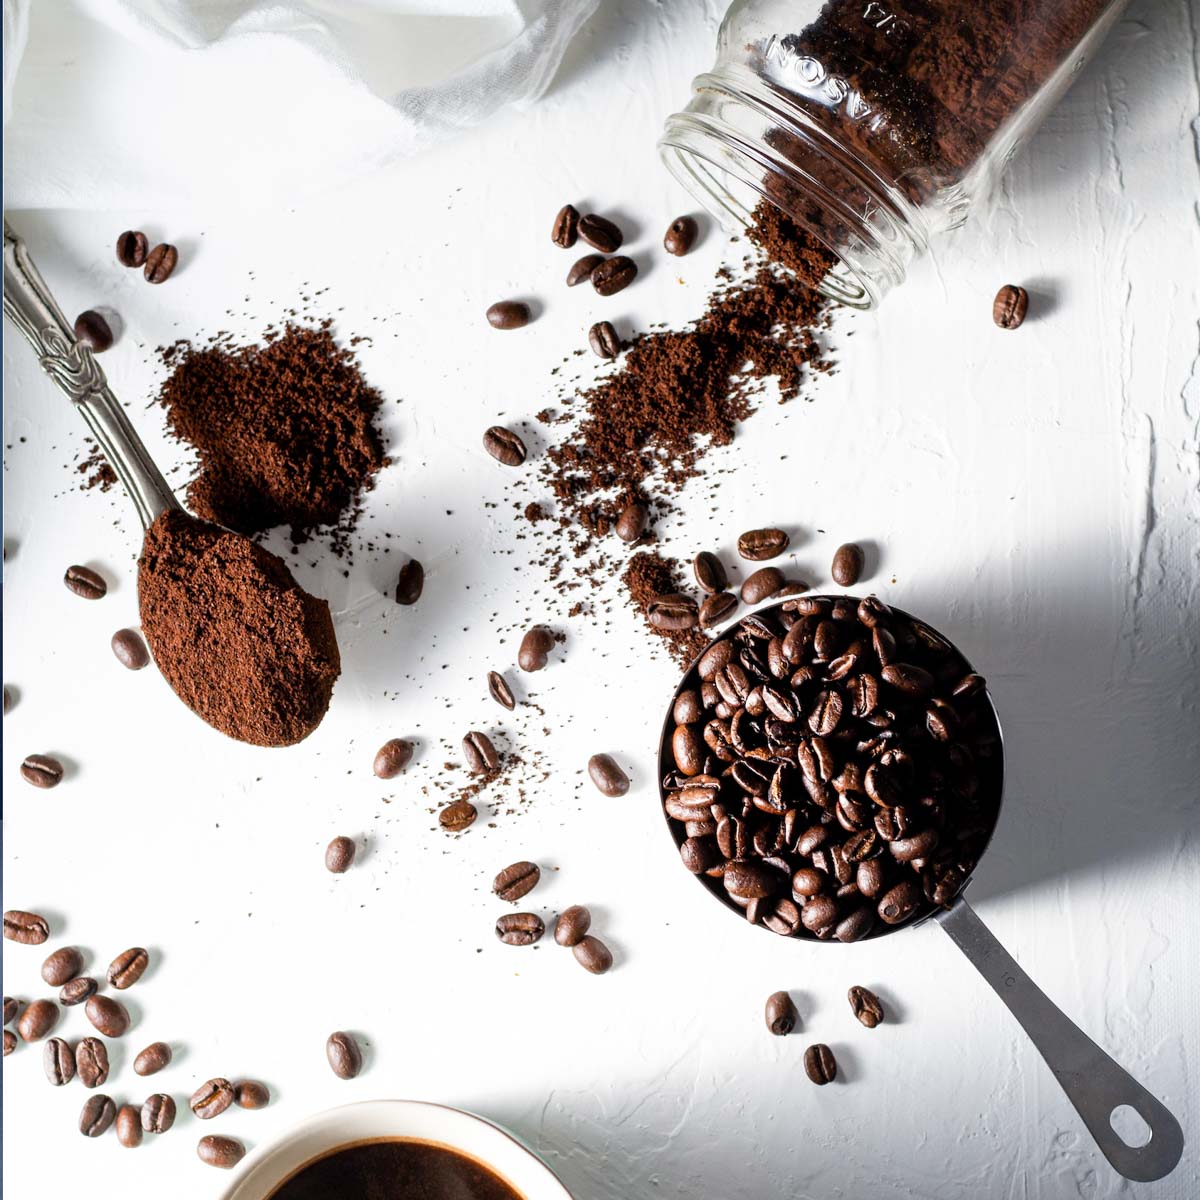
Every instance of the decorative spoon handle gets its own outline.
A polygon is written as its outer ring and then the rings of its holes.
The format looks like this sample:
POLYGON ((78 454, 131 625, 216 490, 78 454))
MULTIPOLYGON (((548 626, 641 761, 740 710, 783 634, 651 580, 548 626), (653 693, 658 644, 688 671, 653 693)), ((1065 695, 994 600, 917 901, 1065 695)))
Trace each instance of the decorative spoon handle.
POLYGON ((22 242, 5 219, 3 254, 3 313, 33 346, 43 369, 78 409, 105 457, 131 497, 144 528, 167 509, 180 507, 107 383, 89 348, 77 340, 22 242))

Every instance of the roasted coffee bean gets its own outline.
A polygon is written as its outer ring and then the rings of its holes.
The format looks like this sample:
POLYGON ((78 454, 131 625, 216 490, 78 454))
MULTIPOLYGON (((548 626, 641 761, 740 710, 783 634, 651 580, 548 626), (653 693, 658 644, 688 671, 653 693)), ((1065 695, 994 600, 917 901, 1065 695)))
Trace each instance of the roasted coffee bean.
POLYGON ((492 327, 498 330, 508 331, 522 328, 530 322, 532 315, 529 305, 521 301, 505 300, 491 304, 486 311, 487 320, 492 327))
POLYGON ((892 687, 907 695, 923 698, 929 696, 933 690, 934 682, 932 675, 922 668, 908 663, 892 663, 881 668, 881 678, 892 687))
POLYGON ((737 544, 739 553, 743 558, 753 561, 761 561, 777 557, 788 548, 790 541, 788 534, 782 530, 773 527, 746 531, 739 536, 737 544))
POLYGON ((351 838, 339 835, 331 840, 326 848, 324 860, 326 869, 331 873, 340 874, 346 872, 354 862, 356 851, 355 842, 351 838))
POLYGON ((805 900, 822 892, 827 886, 827 877, 822 873, 810 867, 801 867, 792 874, 792 887, 793 895, 805 900))
POLYGON ((74 1006, 85 1002, 97 991, 98 985, 94 978, 81 976, 68 981, 60 990, 59 1001, 63 1006, 74 1006))
POLYGON ((629 778, 612 757, 606 753, 592 755, 588 762, 588 775, 599 791, 606 796, 614 798, 622 796, 628 792, 630 784, 629 778))
POLYGON ((176 1115, 176 1103, 170 1095, 160 1093, 151 1095, 143 1104, 141 1111, 141 1123, 144 1132, 156 1134, 166 1133, 173 1125, 176 1115))
POLYGON ((692 837, 684 840, 679 847, 681 859, 686 869, 695 874, 702 874, 718 862, 719 852, 715 843, 708 837, 692 837))
POLYGON ((883 889, 885 881, 886 869, 882 861, 877 858, 859 862, 856 869, 856 884, 859 891, 862 895, 872 898, 876 897, 883 889))
POLYGON ((173 244, 165 243, 160 243, 150 250, 146 257, 143 270, 145 280, 152 284, 160 284, 166 281, 173 273, 176 268, 178 260, 178 250, 173 244))
POLYGON ((821 1085, 827 1084, 836 1078, 837 1066, 833 1053, 826 1044, 813 1044, 806 1049, 804 1055, 804 1065, 807 1075, 814 1084, 821 1085))
POLYGON ((471 731, 463 738, 462 747, 468 770, 473 775, 488 775, 496 771, 500 763, 500 757, 489 737, 484 733, 477 731, 471 731))
POLYGON ((554 635, 545 626, 537 625, 526 632, 521 642, 518 655, 518 664, 523 671, 532 672, 545 668, 548 663, 548 655, 554 644, 554 635))
POLYGON ((638 272, 637 263, 632 259, 623 255, 618 255, 604 261, 595 268, 590 278, 595 291, 601 296, 609 297, 623 290, 632 283, 638 272))
POLYGON ((515 698, 509 686, 504 678, 499 672, 489 671, 487 677, 489 694, 495 701, 510 711, 515 709, 515 698))
POLYGON ((729 862, 723 877, 724 888, 732 895, 744 899, 770 896, 779 892, 786 883, 787 876, 760 862, 752 859, 736 859, 729 862))
POLYGON ((243 1143, 234 1138, 216 1135, 206 1135, 199 1140, 197 1147, 197 1154, 201 1161, 210 1166, 221 1169, 231 1169, 239 1163, 246 1153, 243 1143))
POLYGON ((955 699, 964 700, 977 696, 985 690, 986 684, 983 677, 974 673, 963 676, 955 685, 952 692, 955 699))
POLYGON ((104 316, 94 310, 86 310, 77 316, 73 328, 76 340, 86 346, 94 353, 101 353, 111 348, 114 340, 112 331, 104 316))
POLYGON ((515 902, 532 890, 540 880, 540 868, 534 863, 526 861, 519 861, 505 868, 496 875, 493 882, 493 891, 502 900, 515 902))
POLYGON ((89 1089, 103 1085, 107 1080, 109 1072, 109 1060, 105 1043, 98 1038, 89 1036, 80 1041, 75 1050, 75 1065, 82 1084, 89 1089))
POLYGON ((1017 285, 1007 284, 1000 288, 995 297, 992 312, 994 322, 1000 329, 1009 330, 1018 328, 1023 322, 1026 316, 1028 307, 1028 294, 1026 289, 1017 285))
POLYGON ((820 935, 831 933, 837 922, 838 916, 838 903, 834 898, 826 894, 820 894, 808 900, 801 910, 801 922, 809 932, 820 935))
POLYGON ((439 813, 439 824, 449 832, 462 832, 475 822, 479 813, 475 806, 466 800, 453 801, 441 809, 439 813))
POLYGON ((832 561, 831 573, 835 583, 842 587, 853 587, 861 576, 865 559, 863 549, 855 543, 845 543, 838 547, 832 561))
POLYGON ((928 857, 938 845, 939 837, 938 831, 933 828, 928 828, 914 835, 893 840, 889 842, 888 848, 893 858, 899 862, 911 862, 928 857))
MULTIPOLYGON (((31 754, 26 757, 20 766, 20 773, 27 782, 42 789, 49 789, 57 786, 64 776, 64 767, 60 761, 50 756, 39 754, 31 754)), ((6 920, 5 931, 7 937, 8 929, 6 920)))
POLYGON ((159 1041, 149 1045, 139 1052, 134 1059, 133 1064, 134 1072, 140 1076, 148 1076, 154 1074, 163 1069, 171 1062, 172 1052, 169 1044, 159 1041))
POLYGON ((789 1035, 795 1028, 798 1021, 798 1012, 788 992, 782 990, 771 994, 767 999, 765 1007, 765 1018, 767 1027, 770 1033, 777 1036, 789 1035))
POLYGON ((115 657, 125 667, 130 670, 141 670, 150 663, 150 656, 142 637, 135 629, 122 629, 113 634, 110 644, 115 657))
POLYGON ((555 218, 552 228, 552 242, 558 247, 568 249, 575 245, 578 237, 578 230, 580 215, 577 209, 571 204, 566 204, 560 209, 555 218))
POLYGON ((874 910, 868 906, 863 906, 853 911, 837 923, 834 930, 834 937, 841 942, 851 942, 859 940, 867 935, 873 927, 875 918, 874 910))
POLYGON ((588 934, 572 946, 572 951, 576 960, 584 969, 593 974, 605 974, 613 965, 613 957, 608 947, 598 937, 588 934))
POLYGON ((527 453, 523 440, 514 432, 502 426, 492 426, 485 431, 483 442, 485 448, 492 457, 506 466, 515 467, 524 463, 527 453))
POLYGON ((191 1109, 198 1119, 207 1120, 219 1115, 228 1109, 233 1102, 234 1090, 230 1081, 222 1077, 215 1077, 202 1084, 191 1096, 189 1103, 191 1109))
POLYGON ((132 1105, 126 1103, 118 1109, 115 1120, 117 1139, 120 1145, 126 1148, 135 1148, 141 1144, 143 1136, 139 1109, 132 1105))
POLYGON ((923 898, 916 882, 910 879, 905 880, 891 888, 880 900, 877 907, 878 914, 882 920, 891 925, 900 924, 913 914, 923 898))
POLYGON ((840 693, 833 689, 826 689, 819 693, 814 700, 812 709, 808 717, 809 728, 816 734, 826 736, 832 734, 839 724, 843 710, 843 701, 840 693))
POLYGON ((107 594, 107 585, 104 579, 95 571, 85 566, 71 565, 64 574, 64 582, 68 589, 79 597, 90 600, 98 600, 107 594))
POLYGON ((646 610, 647 620, 655 630, 674 632, 694 628, 698 621, 698 609, 694 598, 681 594, 671 594, 658 597, 651 601, 646 610))
POLYGON ((574 287, 589 280, 595 270, 604 260, 603 256, 598 254, 589 254, 581 257, 573 263, 566 277, 567 287, 574 287))
POLYGON ((593 324, 589 329, 588 338, 589 346, 598 357, 607 361, 615 360, 621 351, 621 340, 614 326, 609 321, 602 321, 593 324))
POLYGON ((857 610, 857 617, 860 623, 871 630, 891 618, 891 610, 873 594, 860 601, 857 610))
POLYGON ((19 1007, 18 1001, 14 997, 3 996, 3 1024, 7 1027, 16 1017, 19 1007))
POLYGON ((727 576, 724 566, 714 554, 704 551, 697 554, 693 562, 693 571, 698 585, 706 594, 715 594, 725 591, 727 584, 727 576))
POLYGON ((674 732, 672 740, 672 754, 677 767, 685 776, 696 776, 702 772, 705 755, 705 745, 695 728, 689 725, 679 725, 674 732))
POLYGON ((41 971, 42 979, 50 986, 59 987, 78 975, 83 963, 82 956, 76 947, 62 947, 49 955, 42 964, 41 971))
POLYGON ((611 221, 598 215, 589 213, 578 220, 578 236, 603 254, 613 254, 623 243, 623 234, 617 225, 611 221))
POLYGON ((502 915, 496 922, 495 930, 497 938, 506 945, 519 946, 527 946, 536 943, 544 935, 544 924, 540 917, 533 913, 517 913, 502 915))
POLYGON ((250 1110, 257 1110, 266 1107, 270 1100, 270 1091, 264 1083, 254 1080, 242 1080, 235 1085, 234 1098, 234 1103, 239 1107, 250 1110))
POLYGON ((746 578, 740 587, 740 595, 743 602, 749 604, 756 604, 775 594, 785 583, 784 577, 779 569, 774 567, 764 567, 755 571, 746 578))
POLYGON ((876 831, 872 828, 864 828, 848 838, 843 847, 845 856, 848 861, 856 864, 864 860, 873 857, 879 850, 879 839, 876 831))
POLYGON ((874 1028, 884 1020, 884 1011, 880 1000, 873 992, 866 988, 856 985, 850 988, 847 994, 851 1009, 855 1017, 867 1028, 874 1028))
POLYGON ((762 917, 762 926, 781 936, 793 936, 801 927, 801 909, 795 902, 786 898, 777 898, 770 902, 771 907, 762 917))
POLYGON ((414 751, 413 744, 403 739, 393 737, 378 750, 373 763, 374 774, 381 779, 391 779, 403 771, 412 759, 414 751))
POLYGON ((402 606, 410 606, 416 603, 422 594, 424 582, 424 567, 417 559, 410 559, 399 571, 395 594, 395 601, 402 606))
POLYGON ((120 1001, 98 993, 89 998, 85 1006, 85 1012, 89 1020, 98 1031, 108 1037, 115 1038, 122 1036, 129 1028, 130 1020, 128 1013, 120 1001))
POLYGON ((663 245, 666 251, 675 256, 684 256, 691 250, 697 238, 699 231, 699 226, 695 219, 690 216, 684 216, 675 219, 668 228, 664 237, 663 245))
POLYGON ((140 947, 134 947, 125 951, 114 959, 108 969, 107 976, 109 984, 119 990, 127 989, 139 980, 149 963, 148 951, 140 947))
POLYGON ((93 1138, 100 1136, 108 1130, 114 1122, 116 1114, 116 1106, 109 1096, 98 1094, 92 1096, 85 1102, 79 1120, 79 1128, 82 1135, 93 1138))
POLYGON ((16 1035, 10 1030, 4 1028, 3 1033, 3 1056, 6 1057, 16 1049, 17 1041, 16 1035))
POLYGON ((41 1040, 53 1029, 58 1020, 59 1012, 54 1002, 47 999, 37 999, 28 1004, 17 1018, 15 1027, 17 1032, 26 1043, 41 1040))
POLYGON ((699 622, 702 628, 708 629, 720 624, 735 612, 738 606, 738 598, 731 592, 718 592, 705 598, 699 609, 699 622))
POLYGON ((673 718, 677 724, 685 724, 700 720, 703 714, 703 705, 699 692, 695 689, 686 689, 676 697, 673 708, 673 718))
POLYGON ((647 529, 649 518, 649 511, 646 505, 636 502, 631 502, 622 511, 615 525, 615 531, 619 539, 627 543, 633 543, 640 539, 647 529))
POLYGON ((46 1041, 43 1052, 43 1066, 48 1081, 54 1086, 61 1086, 71 1081, 75 1074, 76 1066, 74 1053, 68 1043, 61 1038, 53 1037, 46 1041))
POLYGON ((148 253, 148 240, 143 232, 130 230, 120 234, 116 243, 116 255, 120 263, 127 268, 143 267, 148 253))
POLYGON ((557 944, 566 947, 572 947, 580 942, 588 932, 591 922, 591 912, 583 905, 573 905, 564 910, 558 917, 555 924, 554 937, 557 944))

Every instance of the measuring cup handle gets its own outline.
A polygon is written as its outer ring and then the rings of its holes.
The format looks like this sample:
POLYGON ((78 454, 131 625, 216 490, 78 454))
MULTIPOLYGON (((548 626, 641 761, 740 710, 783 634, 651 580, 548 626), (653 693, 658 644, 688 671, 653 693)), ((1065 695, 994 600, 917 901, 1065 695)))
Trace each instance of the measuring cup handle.
POLYGON ((1109 1163, 1125 1178, 1136 1181, 1154 1181, 1171 1173, 1181 1157, 1184 1143, 1181 1126, 1168 1109, 1124 1070, 1059 1010, 1017 964, 961 896, 950 908, 935 918, 1001 999, 1037 1048, 1109 1163), (1115 1108, 1127 1105, 1136 1111, 1151 1129, 1150 1141, 1138 1148, 1121 1140, 1110 1120, 1115 1108))

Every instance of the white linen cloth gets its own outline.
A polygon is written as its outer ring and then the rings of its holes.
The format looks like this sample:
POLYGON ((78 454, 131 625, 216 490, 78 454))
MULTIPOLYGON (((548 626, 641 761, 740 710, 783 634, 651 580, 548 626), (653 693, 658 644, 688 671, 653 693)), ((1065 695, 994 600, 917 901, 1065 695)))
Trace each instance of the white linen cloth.
POLYGON ((449 137, 507 105, 528 105, 547 87, 569 42, 600 0, 3 0, 3 81, 6 207, 114 208, 206 204, 290 207, 305 194, 329 188, 449 137))

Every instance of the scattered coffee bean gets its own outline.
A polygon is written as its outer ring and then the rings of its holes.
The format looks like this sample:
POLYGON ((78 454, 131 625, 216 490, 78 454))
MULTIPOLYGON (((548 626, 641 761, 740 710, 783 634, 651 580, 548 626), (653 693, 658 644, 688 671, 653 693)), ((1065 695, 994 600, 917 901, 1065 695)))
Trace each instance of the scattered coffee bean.
POLYGON ((738 606, 738 601, 736 596, 729 592, 722 592, 707 596, 700 608, 699 615, 699 622, 702 628, 709 629, 721 623, 734 613, 738 606))
POLYGON ((85 1006, 85 1012, 89 1020, 98 1031, 108 1037, 115 1038, 122 1036, 129 1029, 130 1019, 127 1011, 121 1002, 113 998, 100 994, 96 994, 89 998, 85 1006))
POLYGON ((500 330, 515 330, 525 326, 531 321, 531 310, 525 302, 509 300, 494 303, 487 310, 486 314, 489 324, 494 328, 500 330))
POLYGON ((831 571, 834 580, 840 587, 852 587, 859 581, 864 565, 864 553, 861 547, 854 543, 845 543, 838 547, 833 557, 831 571))
POLYGON ((111 641, 112 651, 120 663, 129 670, 141 670, 150 663, 150 655, 142 637, 135 629, 122 629, 113 634, 111 641))
POLYGON ((114 340, 111 328, 103 316, 94 310, 86 310, 76 317, 73 328, 76 340, 85 345, 94 353, 102 353, 110 348, 114 340))
POLYGON ((848 992, 848 999, 854 1016, 867 1028, 874 1028, 884 1020, 884 1010, 878 997, 869 989, 856 985, 851 987, 848 992))
POLYGON ((218 1135, 206 1135, 199 1140, 197 1147, 197 1155, 204 1164, 220 1169, 231 1169, 239 1163, 246 1153, 243 1143, 237 1139, 218 1135))
POLYGON ((580 215, 577 209, 570 203, 561 208, 555 218, 552 230, 552 243, 561 248, 568 249, 574 246, 577 240, 580 215))
POLYGON ((222 1077, 215 1077, 202 1084, 190 1097, 189 1105, 196 1118, 203 1120, 212 1119, 227 1110, 233 1102, 234 1090, 230 1081, 222 1077))
POLYGON ((142 267, 146 261, 148 250, 148 240, 143 232, 130 230, 120 234, 116 243, 116 254, 119 262, 124 266, 130 268, 142 267))
POLYGON ((492 426, 485 431, 483 442, 486 450, 493 458, 505 465, 513 467, 521 465, 525 461, 527 452, 524 442, 516 433, 502 426, 492 426))
POLYGON ((784 531, 773 527, 746 531, 738 537, 738 553, 747 560, 760 561, 777 557, 787 549, 790 543, 789 535, 784 531))
POLYGON ((158 1041, 147 1046, 136 1055, 133 1062, 133 1068, 135 1073, 140 1076, 148 1076, 156 1073, 165 1068, 172 1060, 172 1051, 168 1043, 158 1041))
POLYGON ((892 888, 880 899, 878 906, 878 913, 881 919, 892 925, 899 924, 908 919, 916 910, 923 898, 918 886, 912 879, 903 881, 892 888))
POLYGON ((64 776, 64 768, 61 762, 51 756, 39 754, 31 754, 26 757, 20 766, 20 773, 27 782, 42 789, 49 789, 57 786, 64 776))
POLYGON ((628 777, 611 755, 604 753, 592 755, 588 762, 588 775, 599 791, 606 796, 613 798, 625 795, 629 791, 630 782, 628 777))
POLYGON ((27 1043, 43 1039, 53 1029, 58 1019, 59 1011, 54 1002, 47 999, 37 999, 28 1004, 18 1017, 15 1028, 20 1037, 27 1043))
POLYGON ((109 1072, 109 1061, 106 1047, 103 1041, 95 1037, 86 1037, 79 1042, 75 1050, 75 1064, 80 1080, 84 1087, 91 1089, 104 1084, 107 1080, 109 1072))
POLYGON ((649 511, 646 505, 636 501, 630 503, 624 508, 619 516, 615 526, 615 531, 619 539, 627 543, 632 543, 638 541, 646 531, 649 521, 649 511))
POLYGON ((344 1080, 354 1079, 362 1070, 362 1055, 357 1041, 352 1034, 342 1031, 336 1031, 329 1036, 326 1043, 327 1060, 335 1075, 344 1080))
POLYGON ((79 1121, 80 1132, 85 1136, 93 1138, 100 1136, 108 1130, 115 1120, 116 1106, 110 1097, 102 1094, 90 1096, 82 1109, 79 1121))
POLYGON ((123 952, 115 958, 109 966, 107 976, 109 984, 119 990, 126 990, 139 980, 149 964, 148 952, 142 947, 133 947, 123 952))
POLYGON ((9 996, 3 996, 3 1024, 7 1027, 16 1017, 19 1007, 18 1001, 14 998, 9 996))
POLYGON ((515 699, 511 689, 502 675, 494 671, 489 671, 487 677, 489 694, 499 704, 510 711, 515 708, 515 699))
POLYGON ((459 800, 446 805, 439 813, 439 822, 443 828, 450 832, 462 832, 475 822, 478 815, 476 807, 467 800, 459 800))
POLYGON ((618 255, 604 261, 595 268, 591 276, 592 285, 599 295, 609 297, 623 290, 632 283, 638 272, 637 263, 627 256, 618 255))
POLYGON ((340 874, 346 872, 354 862, 356 850, 355 842, 351 838, 339 835, 331 840, 326 848, 324 861, 326 869, 331 873, 340 874))
POLYGON ((144 1132, 156 1134, 166 1133, 173 1125, 176 1115, 176 1103, 170 1095, 160 1093, 151 1095, 143 1104, 141 1111, 141 1123, 144 1132))
POLYGON ((144 264, 144 278, 151 284, 160 284, 164 282, 173 274, 178 262, 178 251, 174 245, 167 243, 161 243, 149 251, 144 264))
POLYGON ((518 656, 518 664, 523 671, 532 672, 545 668, 548 662, 548 655, 554 644, 554 635, 544 626, 537 625, 526 632, 520 645, 518 656))
POLYGON ((573 264, 567 274, 566 281, 568 287, 574 287, 590 279, 594 271, 604 260, 603 256, 598 254, 589 254, 581 257, 573 264))
POLYGON ((1026 316, 1028 307, 1028 293, 1023 287, 1007 284, 1000 288, 994 300, 992 313, 994 322, 1000 329, 1009 330, 1018 328, 1023 322, 1026 316))
POLYGON ((493 882, 493 892, 504 901, 515 902, 532 890, 540 880, 540 868, 532 862, 520 861, 505 868, 498 873, 493 882))
POLYGON ((411 606, 419 600, 423 590, 424 578, 424 570, 422 565, 417 559, 411 559, 400 568, 395 594, 396 603, 405 606, 411 606))
POLYGON ((3 1029, 3 1056, 6 1057, 16 1049, 17 1041, 16 1035, 10 1029, 3 1029))
POLYGON ((412 744, 404 739, 392 738, 381 747, 374 758, 373 769, 375 775, 382 779, 392 779, 405 769, 413 757, 414 749, 412 744))
POLYGON ((698 553, 693 561, 693 570, 698 585, 705 593, 716 594, 725 591, 728 585, 725 568, 715 554, 705 551, 698 553))
POLYGON ((836 1078, 837 1066, 833 1053, 826 1044, 815 1044, 808 1047, 804 1054, 804 1064, 807 1075, 814 1084, 821 1085, 827 1084, 836 1078))
POLYGON ((139 1109, 131 1104, 125 1104, 118 1109, 115 1120, 117 1139, 120 1145, 126 1148, 135 1148, 141 1144, 143 1136, 139 1109))
POLYGON ((97 991, 98 985, 94 978, 81 976, 70 980, 62 986, 59 995, 59 1002, 65 1006, 74 1006, 85 1002, 97 991))
POLYGON ((95 600, 105 597, 107 591, 107 585, 104 579, 96 572, 88 567, 77 565, 71 565, 64 574, 64 583, 70 591, 84 599, 95 600))
POLYGON ((775 594, 784 586, 785 579, 778 567, 762 567, 751 573, 743 582, 740 589, 741 600, 748 604, 756 604, 775 594))
POLYGON ((564 910, 557 918, 554 933, 555 940, 560 946, 572 947, 579 943, 588 932, 591 922, 591 912, 583 905, 573 905, 564 910))
POLYGON ((41 977, 49 986, 60 987, 76 976, 82 968, 82 955, 76 947, 62 947, 49 955, 43 963, 41 969, 41 977))
POLYGON ((771 994, 766 1001, 765 1016, 767 1027, 772 1035, 784 1036, 793 1032, 798 1020, 798 1013, 789 993, 782 990, 771 994))
POLYGON ((658 597, 650 602, 646 610, 646 618, 653 628, 662 631, 675 632, 694 628, 698 622, 698 608, 695 599, 682 594, 673 594, 658 597))
POLYGON ((462 747, 469 773, 476 775, 487 775, 493 773, 499 767, 500 757, 489 737, 478 731, 471 731, 463 738, 462 747))
POLYGON ((613 254, 623 243, 623 234, 617 225, 604 217, 589 213, 581 218, 578 223, 578 236, 603 254, 613 254))
POLYGON ((602 321, 594 324, 590 327, 588 337, 590 347, 597 356, 607 361, 615 360, 620 353, 621 341, 614 326, 609 321, 602 321))
POLYGON ((668 228, 664 237, 664 247, 667 252, 675 256, 682 256, 687 254, 694 246, 699 230, 696 220, 690 216, 683 216, 674 220, 668 228))
POLYGON ((611 968, 613 961, 611 952, 605 944, 595 936, 589 934, 573 945, 572 950, 576 961, 592 974, 604 974, 611 968))
POLYGON ((242 1080, 235 1085, 234 1103, 239 1107, 250 1110, 257 1110, 267 1106, 270 1099, 270 1092, 266 1085, 256 1080, 242 1080))
POLYGON ((53 1037, 46 1041, 43 1052, 43 1066, 48 1081, 54 1086, 61 1086, 70 1082, 74 1077, 76 1068, 75 1055, 68 1043, 61 1038, 53 1037))
POLYGON ((541 918, 533 913, 504 914, 497 920, 495 928, 496 935, 500 941, 507 945, 518 946, 527 946, 536 943, 544 935, 544 924, 541 918))

